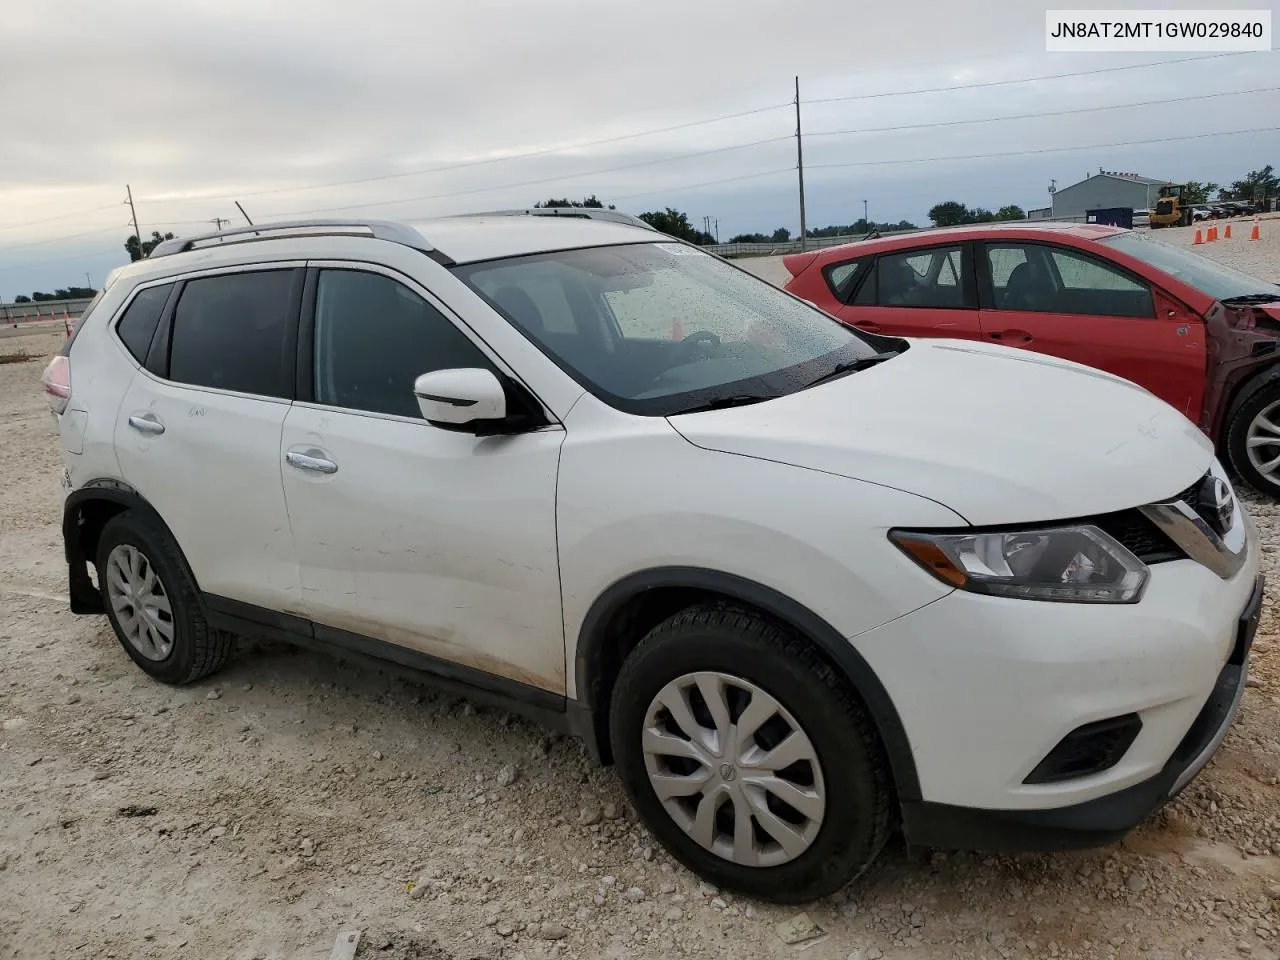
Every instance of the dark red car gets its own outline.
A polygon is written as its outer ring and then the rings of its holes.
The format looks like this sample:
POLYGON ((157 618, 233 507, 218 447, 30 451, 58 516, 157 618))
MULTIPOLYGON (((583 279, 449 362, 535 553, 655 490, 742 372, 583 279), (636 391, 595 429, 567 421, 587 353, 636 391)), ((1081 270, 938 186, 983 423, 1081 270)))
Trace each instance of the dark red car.
POLYGON ((975 225, 858 242, 783 258, 792 278, 785 287, 859 330, 895 336, 967 338, 1019 347, 1075 361, 1130 379, 1171 404, 1199 425, 1244 479, 1263 492, 1280 497, 1280 287, 1222 266, 1196 254, 1118 227, 1048 223, 1038 226, 975 225))

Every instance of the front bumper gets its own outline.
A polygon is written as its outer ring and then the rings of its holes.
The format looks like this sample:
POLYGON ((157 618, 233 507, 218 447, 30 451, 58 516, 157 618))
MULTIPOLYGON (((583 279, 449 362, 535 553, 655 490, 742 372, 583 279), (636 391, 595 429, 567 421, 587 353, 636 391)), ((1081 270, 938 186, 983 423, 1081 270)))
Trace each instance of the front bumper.
POLYGON ((1118 840, 1178 794, 1211 760, 1237 715, 1246 685, 1248 658, 1258 624, 1263 594, 1263 578, 1256 576, 1252 594, 1236 625, 1234 646, 1210 694, 1159 774, 1112 793, 1072 805, 1050 809, 1003 810, 974 808, 920 800, 902 801, 903 830, 910 842, 922 846, 1008 852, 1077 849, 1103 845, 1118 840))

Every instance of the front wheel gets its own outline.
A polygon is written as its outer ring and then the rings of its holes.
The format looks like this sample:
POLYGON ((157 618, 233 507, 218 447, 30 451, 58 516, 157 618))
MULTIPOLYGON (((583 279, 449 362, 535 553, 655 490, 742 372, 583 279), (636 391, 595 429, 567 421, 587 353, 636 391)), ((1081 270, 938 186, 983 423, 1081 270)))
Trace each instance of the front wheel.
POLYGON ((679 861, 717 885, 775 902, 804 902, 832 893, 857 877, 874 861, 889 835, 891 800, 886 759, 866 709, 844 681, 806 642, 748 610, 704 605, 680 612, 650 632, 624 663, 616 684, 610 714, 611 743, 621 778, 642 819, 679 861))
POLYGON ((1239 476, 1259 492, 1280 499, 1280 374, 1273 374, 1264 379, 1245 393, 1228 425, 1226 443, 1228 456, 1233 467, 1239 476))

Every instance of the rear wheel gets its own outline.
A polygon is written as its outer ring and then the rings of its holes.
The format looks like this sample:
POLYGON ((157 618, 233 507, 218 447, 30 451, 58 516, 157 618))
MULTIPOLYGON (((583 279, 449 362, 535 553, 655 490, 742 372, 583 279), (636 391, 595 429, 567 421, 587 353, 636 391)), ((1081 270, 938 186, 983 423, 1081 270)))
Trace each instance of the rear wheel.
POLYGON ((1226 443, 1228 456, 1233 467, 1239 476, 1258 491, 1272 497, 1280 498, 1280 373, 1271 373, 1245 392, 1229 422, 1226 443))
POLYGON ((95 564, 104 608, 118 640, 136 664, 153 677, 167 683, 180 684, 195 681, 219 669, 228 659, 234 640, 232 635, 212 629, 205 619, 196 586, 170 534, 156 519, 128 510, 110 519, 101 532, 95 564))
POLYGON ((612 748, 622 780, 645 823, 683 864, 720 886, 778 902, 804 902, 833 892, 860 875, 875 860, 889 833, 891 802, 886 760, 866 710, 844 681, 804 641, 748 610, 707 606, 683 611, 655 628, 627 658, 615 686, 610 719, 612 748))

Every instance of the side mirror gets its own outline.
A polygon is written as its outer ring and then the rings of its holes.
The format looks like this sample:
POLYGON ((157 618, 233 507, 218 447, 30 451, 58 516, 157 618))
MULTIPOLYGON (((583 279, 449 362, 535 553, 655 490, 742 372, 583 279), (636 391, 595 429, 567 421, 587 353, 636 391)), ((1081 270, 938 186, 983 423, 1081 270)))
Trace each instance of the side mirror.
POLYGON ((502 384, 490 370, 478 368, 459 368, 434 371, 421 375, 414 381, 414 391, 422 416, 433 425, 441 428, 477 433, 485 432, 484 427, 507 418, 506 395, 502 384))

